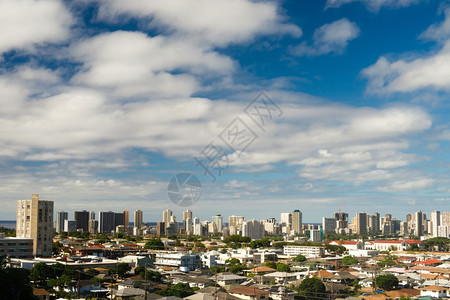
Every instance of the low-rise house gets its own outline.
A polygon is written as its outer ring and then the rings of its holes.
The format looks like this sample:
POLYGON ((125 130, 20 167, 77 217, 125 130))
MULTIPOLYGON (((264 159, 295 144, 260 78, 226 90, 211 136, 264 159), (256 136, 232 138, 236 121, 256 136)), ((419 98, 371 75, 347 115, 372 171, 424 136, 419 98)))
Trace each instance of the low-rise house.
POLYGON ((120 258, 118 258, 118 262, 123 263, 128 263, 132 268, 135 267, 139 266, 143 267, 147 266, 148 267, 153 267, 153 261, 150 257, 146 256, 128 255, 120 258))
POLYGON ((268 273, 263 276, 266 280, 263 281, 272 281, 272 280, 278 283, 289 282, 295 281, 300 279, 304 277, 303 273, 294 272, 296 273, 284 272, 275 272, 271 273, 268 273))
POLYGON ((444 298, 448 297, 449 294, 448 293, 449 288, 444 287, 440 286, 437 286, 433 285, 435 286, 430 286, 424 287, 420 289, 420 296, 430 296, 436 298, 444 298))
POLYGON ((346 247, 345 248, 348 250, 357 250, 364 249, 364 244, 361 240, 355 241, 343 241, 335 240, 330 242, 327 244, 333 245, 346 247))
POLYGON ((339 272, 330 277, 330 281, 344 284, 347 284, 357 279, 357 276, 352 275, 350 272, 344 271, 343 272, 339 272))
POLYGON ((403 240, 378 240, 374 241, 370 241, 368 244, 370 245, 371 249, 375 249, 381 251, 387 251, 392 249, 397 250, 405 251, 408 246, 408 244, 403 240))
POLYGON ((172 284, 182 283, 186 283, 190 285, 189 286, 193 288, 194 287, 201 289, 206 287, 210 285, 213 281, 209 278, 205 276, 199 276, 193 277, 195 276, 189 276, 177 275, 172 277, 172 284))
POLYGON ((156 255, 156 260, 154 264, 157 266, 166 266, 178 268, 182 270, 189 271, 195 270, 199 267, 201 263, 199 254, 195 253, 185 253, 187 254, 172 252, 173 253, 161 252, 157 252, 156 255))
POLYGON ((234 284, 240 284, 246 281, 248 279, 245 277, 230 273, 222 273, 215 276, 210 278, 210 279, 215 280, 217 280, 217 284, 218 284, 221 286, 229 285, 234 284))
POLYGON ((265 300, 269 299, 269 297, 270 293, 267 291, 253 287, 242 286, 242 287, 235 288, 228 291, 228 293, 241 299, 246 300, 265 300))
POLYGON ((269 295, 270 299, 277 300, 294 300, 294 298, 297 293, 298 292, 293 291, 282 286, 270 286, 266 287, 261 287, 260 289, 264 290, 269 292, 269 295))

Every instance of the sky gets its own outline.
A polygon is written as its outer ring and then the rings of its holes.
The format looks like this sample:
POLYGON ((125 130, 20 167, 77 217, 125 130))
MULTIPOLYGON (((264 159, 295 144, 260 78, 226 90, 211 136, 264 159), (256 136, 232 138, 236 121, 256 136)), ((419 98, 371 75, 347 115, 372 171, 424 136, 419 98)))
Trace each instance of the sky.
POLYGON ((15 220, 16 199, 31 199, 31 193, 55 202, 55 211, 101 211, 144 210, 144 221, 160 221, 164 209, 171 209, 180 221, 184 209, 192 209, 194 217, 211 220, 213 215, 241 215, 249 219, 280 218, 280 213, 301 209, 304 222, 321 222, 322 217, 330 217, 340 209, 354 217, 356 212, 390 214, 404 221, 406 214, 421 210, 428 214, 433 210, 450 211, 450 147, 450 2, 427 0, 298 0, 275 1, 237 0, 90 0, 70 1, 0 0, 0 220, 15 220))

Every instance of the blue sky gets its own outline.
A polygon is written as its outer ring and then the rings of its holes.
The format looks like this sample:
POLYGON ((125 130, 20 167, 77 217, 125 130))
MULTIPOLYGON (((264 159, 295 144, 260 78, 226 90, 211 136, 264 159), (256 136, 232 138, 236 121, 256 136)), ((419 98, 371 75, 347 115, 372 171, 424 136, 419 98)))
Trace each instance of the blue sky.
POLYGON ((252 1, 248 0, 62 1, 5 0, 0 2, 0 163, 2 168, 0 184, 0 219, 14 220, 16 199, 29 199, 32 193, 39 193, 41 198, 55 200, 55 210, 143 210, 145 221, 160 221, 164 209, 171 208, 180 219, 183 208, 172 204, 167 193, 168 182, 178 173, 192 173, 202 182, 202 197, 188 209, 203 220, 220 213, 226 217, 233 214, 260 219, 272 217, 279 219, 280 213, 301 209, 305 222, 320 222, 322 216, 330 216, 340 208, 353 216, 357 211, 390 213, 399 218, 416 211, 449 210, 449 166, 450 6, 447 1, 417 0, 344 0, 252 1), (221 150, 220 161, 211 160, 209 171, 214 172, 215 180, 195 162, 213 146, 221 150), (233 140, 232 129, 248 134, 233 140))

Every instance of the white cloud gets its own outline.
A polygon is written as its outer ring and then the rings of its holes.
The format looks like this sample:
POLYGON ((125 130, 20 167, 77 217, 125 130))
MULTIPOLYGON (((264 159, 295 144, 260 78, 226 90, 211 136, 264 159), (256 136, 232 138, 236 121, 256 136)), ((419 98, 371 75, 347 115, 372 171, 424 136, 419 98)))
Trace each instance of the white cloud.
POLYGON ((314 41, 312 46, 303 43, 291 49, 293 54, 301 56, 302 55, 310 55, 308 56, 321 55, 331 53, 340 54, 344 52, 348 44, 348 42, 354 39, 358 36, 360 31, 358 26, 354 23, 345 18, 343 18, 332 23, 324 25, 315 30, 313 37, 314 41))
POLYGON ((406 7, 419 2, 422 0, 328 0, 326 4, 325 8, 338 7, 349 3, 356 2, 362 2, 369 10, 377 12, 383 7, 397 8, 402 7, 406 7))
POLYGON ((189 1, 179 0, 161 0, 147 1, 131 0, 127 1, 115 0, 100 1, 99 17, 114 23, 122 16, 141 18, 149 18, 149 25, 164 31, 169 34, 177 34, 196 39, 203 43, 209 43, 220 46, 225 46, 231 43, 240 43, 252 40, 256 35, 265 34, 291 34, 297 37, 301 35, 301 29, 294 25, 286 23, 279 14, 276 3, 264 2, 256 2, 245 0, 222 1, 218 0, 193 0, 189 1))
POLYGON ((418 179, 410 181, 409 180, 395 181, 390 182, 385 186, 379 187, 378 189, 379 191, 388 192, 403 192, 421 190, 432 187, 434 185, 435 181, 434 179, 428 178, 418 178, 418 179))
POLYGON ((432 25, 424 32, 420 35, 420 38, 425 39, 441 41, 446 40, 450 37, 450 8, 445 9, 445 19, 441 23, 432 25))
POLYGON ((447 41, 442 49, 438 52, 423 58, 417 58, 411 61, 399 60, 391 62, 386 57, 380 57, 376 63, 368 67, 362 71, 362 75, 369 80, 367 89, 369 93, 380 94, 398 92, 412 92, 418 90, 429 88, 435 90, 450 91, 450 41, 447 41))
POLYGON ((70 30, 73 20, 71 15, 61 1, 55 0, 40 1, 34 0, 2 0, 0 3, 0 53, 15 49, 25 49, 30 50, 34 45, 46 43, 59 42, 64 40, 69 36, 70 30))
POLYGON ((73 77, 72 82, 112 90, 116 96, 121 97, 141 96, 151 94, 155 97, 188 96, 201 88, 201 79, 199 75, 206 76, 210 79, 231 75, 235 67, 233 61, 228 57, 204 48, 197 44, 191 43, 178 39, 169 38, 161 36, 151 37, 139 32, 130 32, 119 31, 99 35, 72 46, 71 53, 76 60, 83 62, 83 69, 73 77))

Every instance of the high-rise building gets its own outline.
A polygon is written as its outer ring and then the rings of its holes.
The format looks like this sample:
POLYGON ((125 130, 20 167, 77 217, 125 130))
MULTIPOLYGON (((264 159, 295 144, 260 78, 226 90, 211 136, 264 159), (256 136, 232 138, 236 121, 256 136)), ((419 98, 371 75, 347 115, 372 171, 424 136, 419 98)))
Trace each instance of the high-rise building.
POLYGON ((95 216, 95 212, 93 211, 92 210, 89 214, 89 220, 96 220, 95 216))
POLYGON ((139 229, 143 228, 142 227, 143 221, 143 214, 142 210, 135 210, 134 213, 134 227, 135 227, 139 229))
POLYGON ((167 227, 168 223, 169 225, 171 220, 172 215, 172 211, 170 209, 166 209, 168 210, 163 211, 163 221, 167 227))
POLYGON ((230 230, 230 235, 232 235, 236 234, 237 231, 241 231, 242 229, 242 225, 244 221, 245 220, 243 216, 237 216, 233 215, 228 217, 228 226, 230 230))
POLYGON ((116 226, 125 225, 124 222, 124 214, 123 212, 121 213, 114 213, 114 231, 116 227, 116 226))
POLYGON ((63 211, 59 212, 57 212, 56 217, 56 232, 59 233, 63 232, 64 230, 64 221, 67 220, 68 220, 68 213, 63 211))
POLYGON ((412 217, 413 225, 413 234, 418 237, 424 236, 423 235, 423 214, 421 211, 417 211, 419 212, 414 213, 412 217))
POLYGON ((39 194, 33 194, 31 200, 18 200, 17 203, 16 230, 16 236, 19 238, 29 238, 33 239, 33 255, 38 256, 51 256, 52 252, 53 224, 53 214, 54 202, 47 200, 39 200, 39 194))
POLYGON ((123 212, 124 218, 124 224, 125 228, 128 228, 129 226, 129 212, 128 210, 124 210, 123 212))
POLYGON ((255 220, 247 220, 246 222, 245 220, 242 226, 242 236, 246 236, 251 238, 252 239, 263 239, 265 235, 264 225, 262 222, 255 220))
POLYGON ((302 212, 298 210, 294 210, 294 211, 292 214, 292 230, 293 230, 299 235, 303 234, 302 227, 302 212))
POLYGON ((192 227, 193 215, 191 210, 187 210, 183 212, 183 227, 186 233, 191 234, 192 234, 192 227))
POLYGON ((336 227, 337 232, 341 233, 342 231, 348 227, 348 219, 349 221, 348 213, 343 212, 339 211, 340 212, 335 213, 336 227))
POLYGON ((355 223, 355 230, 357 234, 366 234, 367 232, 367 214, 363 212, 359 212, 356 214, 355 223))
POLYGON ((430 218, 431 218, 431 233, 433 237, 438 237, 439 235, 439 231, 438 229, 441 224, 440 223, 440 211, 433 211, 431 214, 430 218))
POLYGON ((223 228, 223 219, 221 215, 219 214, 217 215, 212 217, 212 221, 215 225, 216 229, 216 232, 222 232, 223 228))
POLYGON ((110 233, 115 231, 115 213, 111 211, 107 211, 109 212, 101 212, 99 213, 98 228, 98 232, 101 233, 110 233))
POLYGON ((322 219, 322 223, 323 233, 326 234, 331 234, 336 232, 336 225, 337 223, 335 219, 333 218, 329 218, 323 217, 322 219))
POLYGON ((85 210, 81 211, 75 211, 74 214, 74 220, 76 223, 76 230, 82 229, 81 230, 84 232, 88 232, 89 228, 89 212, 85 210))

